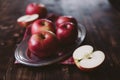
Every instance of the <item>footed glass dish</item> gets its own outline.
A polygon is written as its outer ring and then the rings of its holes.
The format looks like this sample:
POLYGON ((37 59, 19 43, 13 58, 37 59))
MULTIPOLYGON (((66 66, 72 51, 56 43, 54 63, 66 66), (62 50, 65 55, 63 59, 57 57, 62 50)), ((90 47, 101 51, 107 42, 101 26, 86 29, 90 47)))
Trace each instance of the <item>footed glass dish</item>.
POLYGON ((44 58, 45 59, 41 58, 43 59, 38 58, 31 53, 28 49, 28 43, 27 43, 29 39, 30 35, 27 35, 27 36, 24 40, 23 39, 17 47, 15 51, 15 57, 18 63, 24 64, 24 65, 37 67, 38 66, 44 66, 49 65, 62 61, 66 59, 70 56, 71 56, 73 52, 76 48, 80 46, 80 44, 84 41, 86 34, 86 30, 84 26, 80 24, 78 24, 78 38, 73 45, 66 47, 62 49, 60 50, 62 51, 60 51, 55 55, 50 56, 52 57, 44 58))

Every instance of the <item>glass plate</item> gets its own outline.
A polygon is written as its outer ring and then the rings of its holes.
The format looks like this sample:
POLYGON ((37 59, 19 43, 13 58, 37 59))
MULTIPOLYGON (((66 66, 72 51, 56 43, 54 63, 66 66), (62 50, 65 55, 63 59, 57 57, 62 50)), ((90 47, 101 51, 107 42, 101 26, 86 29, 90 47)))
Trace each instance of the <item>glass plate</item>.
POLYGON ((49 65, 54 63, 59 62, 66 59, 67 58, 71 55, 72 55, 73 51, 78 47, 80 46, 80 45, 83 41, 86 35, 86 30, 84 26, 80 24, 78 24, 78 38, 74 44, 61 50, 61 51, 56 54, 58 55, 54 55, 48 58, 41 59, 36 57, 37 56, 32 55, 28 49, 28 44, 27 43, 29 39, 29 36, 27 36, 27 38, 25 40, 21 41, 21 42, 17 47, 15 51, 15 57, 18 62, 25 65, 37 67, 38 66, 44 66, 49 65))

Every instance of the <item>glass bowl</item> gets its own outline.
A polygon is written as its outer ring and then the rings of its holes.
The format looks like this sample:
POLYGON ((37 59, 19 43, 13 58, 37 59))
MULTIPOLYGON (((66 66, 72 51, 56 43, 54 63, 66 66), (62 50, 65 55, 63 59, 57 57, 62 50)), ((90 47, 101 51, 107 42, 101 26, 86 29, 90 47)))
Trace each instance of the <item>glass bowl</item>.
POLYGON ((40 66, 44 66, 53 64, 64 60, 71 56, 73 52, 76 48, 80 46, 80 45, 83 41, 85 38, 86 34, 86 30, 84 26, 80 24, 78 24, 78 38, 73 45, 70 46, 63 49, 59 52, 56 54, 58 55, 54 55, 50 57, 42 59, 35 57, 37 56, 32 55, 28 49, 28 45, 27 43, 29 39, 30 36, 29 35, 22 41, 20 43, 17 47, 15 51, 15 58, 18 62, 19 63, 29 66, 35 66, 33 67, 37 66, 35 67, 40 66))

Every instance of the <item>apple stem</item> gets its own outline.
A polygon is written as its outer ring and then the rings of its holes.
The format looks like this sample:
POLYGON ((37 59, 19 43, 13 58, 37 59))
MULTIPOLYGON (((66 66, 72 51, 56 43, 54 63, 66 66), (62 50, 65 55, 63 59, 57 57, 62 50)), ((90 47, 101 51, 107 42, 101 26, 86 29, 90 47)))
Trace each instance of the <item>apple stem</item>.
POLYGON ((42 34, 40 34, 40 37, 43 39, 45 39, 45 36, 42 34))
POLYGON ((45 22, 42 22, 41 25, 44 26, 45 24, 45 22))

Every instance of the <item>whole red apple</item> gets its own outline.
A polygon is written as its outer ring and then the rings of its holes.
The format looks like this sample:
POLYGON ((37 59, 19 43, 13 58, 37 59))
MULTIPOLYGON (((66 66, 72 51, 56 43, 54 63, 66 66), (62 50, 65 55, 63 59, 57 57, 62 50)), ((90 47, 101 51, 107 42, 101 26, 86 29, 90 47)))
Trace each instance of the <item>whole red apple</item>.
POLYGON ((72 44, 76 41, 78 35, 78 31, 76 26, 72 23, 68 22, 67 22, 65 23, 64 23, 58 26, 56 30, 56 34, 60 44, 64 46, 66 46, 72 44))
POLYGON ((31 52, 32 53, 38 57, 39 58, 45 58, 50 56, 56 53, 58 49, 57 50, 58 46, 58 40, 56 36, 53 32, 49 31, 42 31, 38 34, 33 34, 30 38, 28 42, 28 47, 31 52))
POLYGON ((54 23, 55 23, 59 16, 59 15, 53 13, 49 13, 51 14, 48 14, 46 18, 50 20, 54 23))
POLYGON ((40 19, 41 18, 44 18, 47 14, 47 7, 46 9, 45 5, 38 3, 40 4, 36 3, 32 3, 28 4, 28 6, 26 8, 26 14, 30 15, 35 14, 39 14, 40 19))
POLYGON ((77 22, 75 18, 71 16, 60 16, 56 21, 56 26, 58 26, 63 23, 67 22, 71 22, 74 23, 77 27, 77 22))
POLYGON ((35 20, 37 21, 33 22, 31 29, 32 34, 38 33, 45 30, 51 31, 55 33, 55 27, 53 23, 49 20, 45 19, 38 19, 40 20, 35 20))

